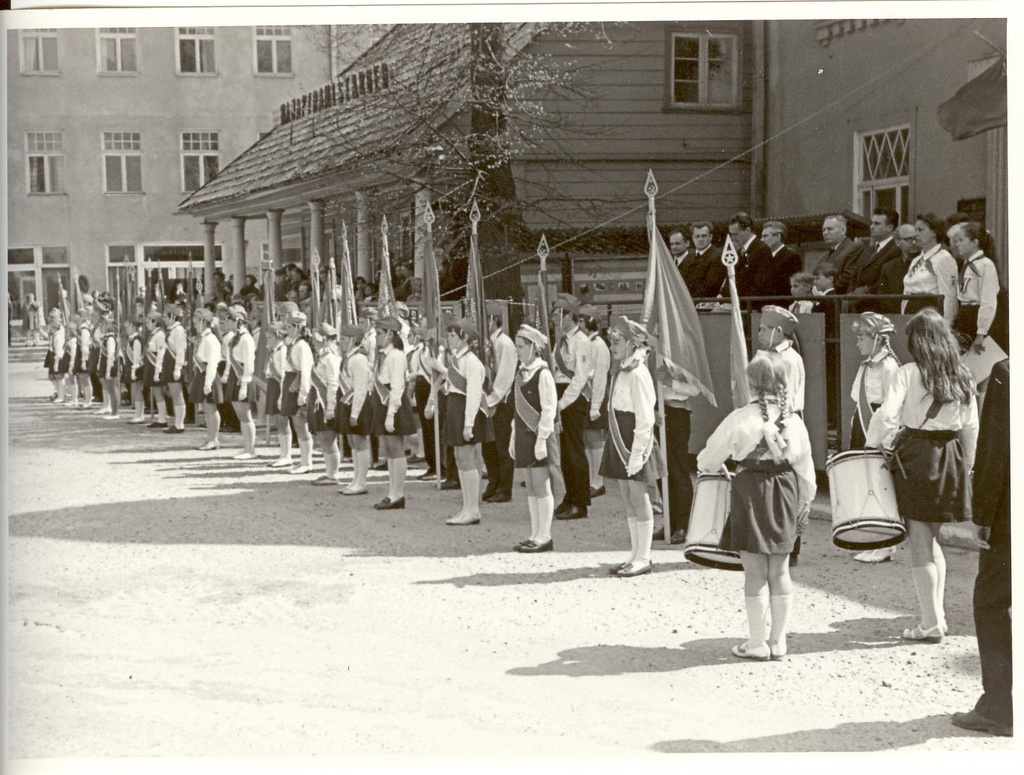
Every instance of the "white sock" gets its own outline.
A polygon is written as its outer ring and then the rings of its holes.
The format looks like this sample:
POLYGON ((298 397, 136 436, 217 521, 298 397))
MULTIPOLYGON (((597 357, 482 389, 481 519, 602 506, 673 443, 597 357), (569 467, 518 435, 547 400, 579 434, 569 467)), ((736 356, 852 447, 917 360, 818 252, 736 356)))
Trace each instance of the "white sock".
POLYGON ((651 560, 651 550, 653 535, 653 519, 642 520, 637 522, 637 543, 638 547, 636 560, 644 564, 650 564, 651 560))
POLYGON ((785 652, 787 648, 786 639, 788 628, 788 623, 792 606, 793 594, 787 595, 776 595, 770 596, 771 625, 769 638, 769 642, 777 645, 777 651, 785 652))
POLYGON ((300 461, 299 465, 305 467, 312 467, 313 442, 312 438, 308 438, 304 440, 300 439, 299 441, 300 453, 300 461))
POLYGON ((331 452, 324 452, 323 458, 324 456, 325 471, 327 476, 333 479, 337 479, 339 464, 339 454, 331 452))
POLYGON ((538 519, 537 536, 535 540, 539 543, 544 543, 552 539, 551 530, 553 518, 554 506, 554 497, 550 490, 549 484, 547 494, 536 499, 538 519))
POLYGON ((748 620, 749 636, 747 643, 748 650, 766 647, 766 629, 769 606, 769 596, 767 591, 757 596, 752 596, 745 597, 746 612, 748 620))
POLYGON ((243 441, 243 451, 251 454, 255 454, 256 426, 255 421, 240 422, 243 441))
POLYGON ((527 495, 527 503, 529 511, 531 524, 531 530, 529 538, 532 541, 537 542, 537 538, 539 527, 538 504, 538 499, 534 496, 527 495))
POLYGON ((628 563, 631 564, 637 559, 638 553, 638 522, 636 518, 631 517, 626 519, 629 530, 631 545, 631 554, 628 563))
POLYGON ((403 456, 399 458, 389 459, 388 464, 389 475, 393 471, 392 491, 394 495, 392 501, 404 498, 404 487, 407 468, 407 458, 403 456))

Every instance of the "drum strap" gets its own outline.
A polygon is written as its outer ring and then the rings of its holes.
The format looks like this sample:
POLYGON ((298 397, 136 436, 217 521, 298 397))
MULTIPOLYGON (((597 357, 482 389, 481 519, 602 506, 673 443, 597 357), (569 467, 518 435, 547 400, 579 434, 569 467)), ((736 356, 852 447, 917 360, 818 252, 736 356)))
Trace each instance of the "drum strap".
MULTIPOLYGON (((941 404, 937 399, 933 397, 932 402, 926 414, 925 420, 923 421, 921 426, 915 429, 904 429, 907 430, 921 430, 928 420, 932 419, 937 415, 941 408, 941 404)), ((899 468, 904 478, 908 478, 900 457, 898 448, 899 444, 899 435, 893 445, 892 456, 899 468)))
POLYGON ((867 436, 868 428, 873 412, 866 394, 866 380, 868 364, 867 361, 861 366, 862 372, 858 400, 859 418, 864 435, 867 436))

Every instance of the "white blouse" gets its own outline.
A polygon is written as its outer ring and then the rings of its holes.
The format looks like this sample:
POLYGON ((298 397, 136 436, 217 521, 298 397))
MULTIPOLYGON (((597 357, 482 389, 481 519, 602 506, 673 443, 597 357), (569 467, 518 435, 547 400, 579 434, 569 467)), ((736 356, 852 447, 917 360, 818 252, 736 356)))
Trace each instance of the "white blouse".
POLYGON ((390 390, 387 411, 387 417, 392 419, 400 407, 406 386, 406 375, 407 365, 404 353, 388 343, 383 350, 383 362, 378 366, 377 378, 383 385, 388 386, 390 390))
MULTIPOLYGON (((466 407, 464 419, 464 428, 472 428, 483 399, 483 384, 486 372, 482 363, 475 353, 467 346, 454 355, 452 368, 457 368, 462 374, 466 381, 466 407)), ((448 372, 448 394, 463 392, 451 382, 451 368, 448 372)))
MULTIPOLYGON (((951 325, 957 314, 957 264, 948 251, 939 243, 912 260, 903 281, 903 294, 926 293, 943 295, 943 316, 951 325)), ((904 300, 901 310, 905 310, 908 302, 904 300)))
POLYGON ((655 407, 657 399, 652 377, 645 363, 647 350, 641 347, 624 361, 620 370, 615 376, 610 399, 610 408, 617 412, 626 412, 635 414, 634 434, 627 468, 638 468, 643 464, 652 436, 655 419, 655 407))
POLYGON ((999 286, 998 274, 994 262, 984 255, 982 251, 978 251, 967 260, 961 275, 958 293, 958 299, 961 304, 980 305, 978 313, 977 328, 978 335, 987 335, 995 316, 999 286))
POLYGON ((889 387, 899 369, 899 365, 886 349, 882 351, 861 363, 854 378, 850 395, 855 402, 859 402, 862 381, 868 404, 881 404, 888 392, 889 387))

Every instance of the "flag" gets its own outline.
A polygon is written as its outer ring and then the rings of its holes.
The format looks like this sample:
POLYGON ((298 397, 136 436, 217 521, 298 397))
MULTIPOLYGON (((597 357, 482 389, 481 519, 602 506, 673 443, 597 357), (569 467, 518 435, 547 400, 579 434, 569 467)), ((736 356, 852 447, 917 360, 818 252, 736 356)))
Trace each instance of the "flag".
POLYGON ((664 240, 656 227, 654 216, 650 214, 648 219, 650 248, 648 274, 643 303, 642 322, 656 338, 656 350, 669 370, 696 384, 702 394, 713 406, 717 405, 704 344, 702 330, 692 298, 664 240))
POLYGON ((69 323, 71 319, 71 313, 69 305, 69 299, 67 293, 64 288, 62 280, 58 272, 57 278, 60 300, 60 308, 65 324, 69 323))
POLYGON ((1005 56, 1000 56, 996 62, 981 74, 964 85, 949 99, 939 105, 937 112, 939 124, 957 141, 969 138, 988 130, 1007 126, 1007 81, 1005 56))
POLYGON ((318 251, 314 248, 311 260, 311 268, 310 275, 311 287, 308 325, 311 330, 316 330, 320 321, 321 290, 320 279, 320 271, 321 259, 318 251))
POLYGON ((727 267, 732 319, 730 338, 730 373, 734 408, 742 407, 750 402, 750 394, 746 377, 746 369, 748 358, 741 311, 735 278, 735 266, 738 261, 738 254, 731 238, 727 235, 722 254, 722 261, 727 267))
POLYGON ((392 284, 392 279, 388 240, 388 227, 386 215, 382 219, 382 262, 380 276, 380 280, 378 284, 378 318, 397 317, 397 309, 395 296, 392 284))
POLYGON ((340 272, 339 283, 341 292, 340 305, 340 322, 344 325, 355 325, 357 320, 357 313, 350 252, 347 237, 347 226, 343 220, 342 229, 342 260, 340 264, 340 272))
POLYGON ((423 280, 422 317, 425 328, 434 332, 434 348, 432 352, 436 356, 437 352, 436 348, 442 339, 440 315, 440 296, 438 271, 433 249, 432 224, 434 220, 434 214, 428 203, 424 216, 426 226, 423 261, 423 280))
POLYGON ((465 300, 465 317, 475 323, 479 333, 479 355, 482 361, 486 363, 484 356, 484 344, 487 340, 486 319, 484 306, 485 296, 483 277, 479 255, 477 225, 480 219, 480 212, 477 204, 474 199, 472 206, 470 217, 472 227, 471 232, 467 279, 467 288, 465 300))

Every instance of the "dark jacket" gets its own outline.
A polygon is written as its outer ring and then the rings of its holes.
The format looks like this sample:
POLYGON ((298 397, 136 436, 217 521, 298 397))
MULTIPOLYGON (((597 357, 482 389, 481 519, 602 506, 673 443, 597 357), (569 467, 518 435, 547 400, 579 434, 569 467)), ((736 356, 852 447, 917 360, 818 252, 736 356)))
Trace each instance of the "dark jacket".
POLYGON ((994 365, 989 379, 980 422, 973 482, 973 521, 978 525, 990 527, 993 538, 1010 540, 1010 403, 1009 358, 994 365))

